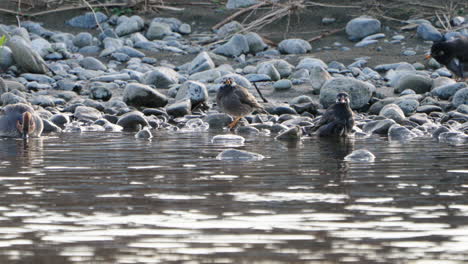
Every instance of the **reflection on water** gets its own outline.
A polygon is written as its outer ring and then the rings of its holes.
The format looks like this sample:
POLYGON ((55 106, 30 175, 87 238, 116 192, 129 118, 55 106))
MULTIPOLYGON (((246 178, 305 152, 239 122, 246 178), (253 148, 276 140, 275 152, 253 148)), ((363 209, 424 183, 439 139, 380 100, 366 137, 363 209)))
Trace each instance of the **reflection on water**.
POLYGON ((468 258, 468 174, 466 146, 451 146, 424 138, 402 144, 378 138, 336 140, 309 138, 294 142, 274 141, 272 136, 250 136, 235 148, 265 155, 265 160, 252 162, 227 162, 214 159, 220 152, 229 147, 212 140, 216 132, 158 134, 151 140, 135 140, 131 134, 68 134, 25 141, 10 139, 0 139, 0 263, 341 263, 461 263, 468 258), (344 157, 352 151, 364 147, 376 155, 374 163, 344 162, 344 157))

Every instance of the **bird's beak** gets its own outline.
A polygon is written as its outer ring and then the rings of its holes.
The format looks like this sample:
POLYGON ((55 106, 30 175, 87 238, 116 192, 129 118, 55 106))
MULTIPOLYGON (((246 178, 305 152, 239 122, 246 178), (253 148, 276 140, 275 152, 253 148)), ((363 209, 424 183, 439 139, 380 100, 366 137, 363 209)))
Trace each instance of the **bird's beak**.
POLYGON ((427 60, 431 58, 433 57, 429 54, 428 53, 425 57, 426 61, 427 60))
POLYGON ((347 101, 345 97, 341 97, 340 99, 340 103, 346 103, 347 101))

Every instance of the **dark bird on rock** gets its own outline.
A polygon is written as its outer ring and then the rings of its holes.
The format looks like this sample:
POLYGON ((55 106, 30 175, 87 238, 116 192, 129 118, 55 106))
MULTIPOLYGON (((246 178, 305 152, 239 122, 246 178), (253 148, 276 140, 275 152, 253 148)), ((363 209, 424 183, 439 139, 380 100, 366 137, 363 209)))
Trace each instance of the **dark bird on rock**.
POLYGON ((16 104, 8 105, 4 107, 0 110, 0 137, 19 137, 25 139, 29 137, 39 137, 43 130, 43 122, 41 118, 37 115, 32 107, 28 105, 21 103, 16 104))
POLYGON ((265 111, 262 106, 258 103, 256 99, 246 88, 236 84, 233 78, 226 78, 218 91, 216 98, 217 104, 222 112, 223 112, 234 117, 234 121, 227 126, 231 129, 234 128, 242 117, 249 114, 256 109, 262 112, 266 112, 265 111))
POLYGON ((313 130, 317 130, 317 134, 322 137, 331 136, 346 136, 350 134, 354 125, 353 113, 350 107, 350 101, 349 96, 346 92, 342 92, 337 94, 336 98, 336 102, 327 109, 318 122, 315 126, 313 130))
POLYGON ((468 72, 468 36, 461 36, 456 38, 448 40, 436 42, 432 45, 430 55, 425 56, 428 59, 432 57, 439 63, 444 65, 457 76, 463 79, 463 78, 468 77, 466 72, 468 72))

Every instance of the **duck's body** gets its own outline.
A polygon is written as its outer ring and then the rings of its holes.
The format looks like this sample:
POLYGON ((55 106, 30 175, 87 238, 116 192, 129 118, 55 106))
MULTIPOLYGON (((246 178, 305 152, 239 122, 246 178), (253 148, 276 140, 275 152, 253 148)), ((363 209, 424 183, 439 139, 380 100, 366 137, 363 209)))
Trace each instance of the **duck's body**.
POLYGON ((349 97, 347 93, 338 93, 336 103, 330 106, 322 116, 316 125, 317 135, 321 137, 332 136, 346 136, 352 133, 352 129, 354 125, 354 121, 353 114, 349 104, 349 97))
POLYGON ((460 78, 464 78, 468 77, 468 37, 464 36, 459 37, 454 39, 444 41, 436 42, 432 45, 430 57, 432 57, 439 63, 444 65, 451 71, 460 78))
POLYGON ((256 109, 259 109, 264 111, 262 106, 258 103, 254 96, 245 88, 241 86, 236 84, 231 78, 227 78, 224 82, 218 91, 216 98, 217 104, 221 111, 225 113, 234 117, 234 121, 228 127, 233 128, 242 117, 249 114, 256 109))
POLYGON ((43 123, 41 118, 37 115, 32 107, 26 104, 18 103, 19 104, 8 105, 4 107, 0 110, 0 137, 15 137, 22 138, 35 137, 39 137, 42 133, 43 127, 43 123))

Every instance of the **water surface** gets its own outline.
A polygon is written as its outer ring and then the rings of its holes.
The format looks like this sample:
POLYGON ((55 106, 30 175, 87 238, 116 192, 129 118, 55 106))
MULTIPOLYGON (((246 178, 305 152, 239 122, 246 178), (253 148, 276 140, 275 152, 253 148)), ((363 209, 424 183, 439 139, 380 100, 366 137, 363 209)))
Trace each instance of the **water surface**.
POLYGON ((214 159, 226 146, 211 143, 211 138, 223 131, 183 133, 156 132, 154 140, 136 140, 132 134, 71 133, 31 140, 26 145, 22 140, 0 139, 0 263, 290 263, 461 263, 468 258, 468 154, 466 145, 454 146, 424 138, 402 143, 389 142, 383 138, 350 139, 343 141, 309 138, 296 142, 275 141, 272 136, 250 136, 239 149, 255 152, 266 156, 265 160, 252 162, 227 162, 214 159), (343 158, 352 151, 361 148, 369 149, 377 157, 374 163, 344 162, 343 158))

